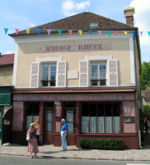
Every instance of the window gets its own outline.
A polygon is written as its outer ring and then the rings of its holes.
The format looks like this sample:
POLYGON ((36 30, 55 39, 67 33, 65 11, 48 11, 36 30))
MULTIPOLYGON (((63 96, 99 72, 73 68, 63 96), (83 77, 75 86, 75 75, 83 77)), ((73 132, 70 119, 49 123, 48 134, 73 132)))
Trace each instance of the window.
POLYGON ((74 131, 74 111, 72 110, 67 110, 66 113, 66 122, 68 125, 68 131, 69 133, 73 133, 74 131))
POLYGON ((53 130, 53 111, 51 110, 47 110, 46 113, 46 131, 48 132, 52 132, 53 130))
POLYGON ((106 84, 106 62, 101 62, 97 63, 95 62, 96 63, 91 63, 90 67, 91 71, 91 86, 105 86, 106 84))
POLYGON ((27 117, 26 121, 27 119, 26 125, 26 129, 29 129, 31 123, 35 121, 35 120, 39 120, 39 104, 37 103, 26 103, 25 105, 26 109, 27 117))
POLYGON ((106 103, 108 104, 100 103, 86 103, 82 104, 82 133, 120 133, 120 105, 117 103, 112 104, 106 103))
POLYGON ((56 86, 56 64, 43 64, 42 67, 42 78, 41 83, 43 87, 56 86))

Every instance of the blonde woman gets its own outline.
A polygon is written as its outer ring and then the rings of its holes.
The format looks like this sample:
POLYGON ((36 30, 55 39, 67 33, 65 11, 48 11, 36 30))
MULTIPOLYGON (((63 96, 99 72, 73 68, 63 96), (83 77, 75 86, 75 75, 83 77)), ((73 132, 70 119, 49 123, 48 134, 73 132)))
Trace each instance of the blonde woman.
POLYGON ((31 123, 30 126, 29 130, 28 131, 29 135, 30 133, 30 140, 28 142, 28 152, 30 152, 30 158, 33 158, 33 155, 32 155, 34 152, 34 157, 37 158, 37 153, 39 152, 38 147, 38 145, 36 137, 36 131, 37 131, 35 127, 35 123, 31 123))

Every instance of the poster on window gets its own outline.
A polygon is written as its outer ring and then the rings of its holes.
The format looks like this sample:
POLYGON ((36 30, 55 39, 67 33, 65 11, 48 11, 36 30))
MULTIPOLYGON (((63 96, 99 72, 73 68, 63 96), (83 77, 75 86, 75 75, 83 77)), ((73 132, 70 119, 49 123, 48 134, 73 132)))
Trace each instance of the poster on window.
POLYGON ((73 122, 74 118, 74 114, 72 110, 68 111, 67 112, 66 118, 67 122, 73 122))

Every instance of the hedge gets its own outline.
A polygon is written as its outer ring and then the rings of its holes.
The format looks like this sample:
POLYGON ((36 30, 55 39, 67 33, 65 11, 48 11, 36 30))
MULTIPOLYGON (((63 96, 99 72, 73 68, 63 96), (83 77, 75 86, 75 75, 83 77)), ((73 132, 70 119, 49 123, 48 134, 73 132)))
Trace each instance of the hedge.
POLYGON ((85 139, 81 139, 79 142, 79 144, 80 148, 85 149, 94 149, 109 150, 122 150, 126 147, 125 146, 122 140, 106 139, 90 139, 92 140, 85 139))

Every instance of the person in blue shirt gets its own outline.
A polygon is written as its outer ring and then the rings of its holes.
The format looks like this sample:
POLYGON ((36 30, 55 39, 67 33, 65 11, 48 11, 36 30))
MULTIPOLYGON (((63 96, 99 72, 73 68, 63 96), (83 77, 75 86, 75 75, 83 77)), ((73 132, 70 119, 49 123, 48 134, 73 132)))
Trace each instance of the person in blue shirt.
POLYGON ((66 136, 67 138, 68 126, 66 122, 65 124, 65 119, 61 119, 61 141, 62 147, 62 151, 66 151, 67 149, 67 139, 66 136))

